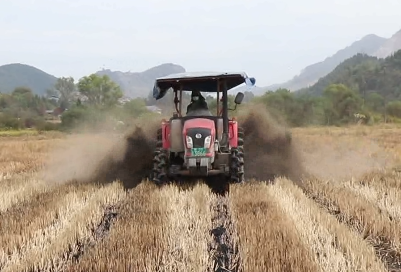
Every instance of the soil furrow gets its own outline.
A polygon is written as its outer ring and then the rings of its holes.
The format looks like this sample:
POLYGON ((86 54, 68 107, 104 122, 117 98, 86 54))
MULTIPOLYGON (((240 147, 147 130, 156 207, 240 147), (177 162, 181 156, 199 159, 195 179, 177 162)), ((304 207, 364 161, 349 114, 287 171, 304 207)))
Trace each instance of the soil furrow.
POLYGON ((208 268, 208 271, 227 272, 237 272, 241 266, 240 263, 240 258, 234 223, 233 223, 230 212, 228 199, 223 196, 216 196, 211 205, 212 215, 212 227, 211 232, 213 239, 209 248, 213 263, 213 267, 208 268))
MULTIPOLYGON (((367 226, 368 223, 359 217, 349 214, 341 208, 339 203, 325 195, 319 193, 306 187, 303 190, 306 196, 313 200, 322 208, 328 211, 330 214, 335 216, 339 222, 346 225, 357 232, 372 245, 375 250, 376 256, 383 262, 387 269, 391 272, 401 271, 401 253, 397 246, 395 246, 392 238, 387 235, 379 235, 374 233, 370 230, 371 226, 367 226)), ((354 208, 355 210, 359 210, 363 213, 363 209, 354 208)), ((378 215, 381 212, 377 211, 378 215)), ((377 210, 375 206, 373 208, 377 210)), ((363 214, 360 216, 364 217, 363 214)))
POLYGON ((305 245, 294 225, 294 223, 275 200, 269 195, 270 187, 266 185, 254 182, 243 185, 234 186, 230 191, 230 204, 231 212, 238 233, 239 241, 239 251, 241 259, 241 271, 270 271, 274 272, 285 271, 303 272, 320 271, 319 267, 313 256, 313 252, 309 244, 305 245))
POLYGON ((87 237, 91 237, 91 229, 96 229, 96 225, 101 221, 105 206, 114 205, 119 202, 125 197, 121 185, 116 183, 106 186, 100 188, 94 187, 90 190, 82 192, 76 192, 66 199, 66 205, 60 210, 56 220, 53 224, 43 229, 36 231, 34 236, 25 244, 22 250, 13 252, 5 266, 3 271, 61 271, 65 267, 68 256, 67 252, 79 252, 79 241, 84 241, 87 237))
POLYGON ((94 247, 107 236, 110 230, 112 225, 116 219, 118 215, 120 206, 116 205, 110 205, 106 207, 103 215, 100 221, 96 227, 92 228, 90 236, 82 240, 78 240, 74 246, 70 246, 68 252, 64 253, 65 259, 61 262, 66 266, 62 269, 56 271, 65 271, 68 262, 77 263, 83 256, 87 250, 94 247))
POLYGON ((129 192, 126 198, 114 209, 109 209, 109 214, 103 217, 104 221, 97 227, 97 231, 92 232, 98 239, 95 246, 90 247, 88 246, 84 247, 84 253, 78 256, 78 261, 69 262, 68 267, 65 271, 74 271, 78 272, 85 271, 158 271, 158 269, 167 266, 164 255, 167 240, 165 236, 166 228, 163 223, 167 221, 166 207, 167 203, 160 191, 147 184, 142 184, 129 192), (108 229, 108 223, 114 221, 112 228, 108 229), (118 216, 113 218, 115 210, 117 209, 118 216))
POLYGON ((35 233, 56 223, 60 216, 62 209, 69 201, 72 195, 74 195, 78 192, 84 193, 84 192, 89 190, 89 187, 81 186, 79 187, 72 184, 70 185, 61 186, 53 190, 47 192, 41 193, 26 200, 13 205, 6 212, 0 213, 0 243, 2 246, 0 252, 0 269, 12 254, 14 250, 18 251, 25 247, 26 243, 35 236, 35 233))
POLYGON ((316 263, 318 263, 322 271, 331 271, 335 272, 344 271, 386 271, 384 265, 377 257, 374 250, 371 245, 347 226, 341 223, 324 210, 319 208, 314 201, 306 197, 300 188, 294 185, 293 182, 287 179, 278 179, 276 186, 269 186, 267 191, 269 198, 275 201, 283 212, 291 221, 305 247, 311 249, 315 256, 316 263))

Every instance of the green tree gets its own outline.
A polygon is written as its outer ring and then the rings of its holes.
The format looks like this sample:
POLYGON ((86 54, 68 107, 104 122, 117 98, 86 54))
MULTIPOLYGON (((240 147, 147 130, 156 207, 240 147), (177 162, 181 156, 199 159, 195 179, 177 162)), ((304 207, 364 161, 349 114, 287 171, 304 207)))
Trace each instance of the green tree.
POLYGON ((287 89, 281 88, 276 91, 268 91, 262 96, 254 99, 258 101, 265 105, 270 113, 278 119, 285 122, 289 125, 294 126, 300 126, 315 123, 314 117, 315 109, 317 103, 317 99, 308 95, 297 95, 287 89))
POLYGON ((384 108, 385 102, 383 96, 377 93, 370 93, 367 97, 365 103, 368 108, 373 111, 378 112, 382 112, 384 108))
POLYGON ((134 99, 124 104, 123 108, 129 116, 134 118, 139 116, 143 114, 144 113, 148 112, 148 110, 146 107, 146 102, 144 99, 138 98, 136 99, 134 99))
POLYGON ((34 97, 34 95, 31 89, 26 87, 18 87, 16 88, 15 88, 11 94, 11 95, 16 102, 17 102, 19 107, 25 109, 30 108, 28 107, 32 104, 34 97))
POLYGON ((76 106, 67 111, 62 114, 61 119, 62 123, 62 127, 66 129, 70 129, 85 122, 89 119, 89 111, 87 108, 80 106, 76 106))
POLYGON ((324 91, 325 103, 324 107, 326 120, 328 125, 336 124, 347 123, 354 119, 354 114, 359 112, 362 104, 362 100, 360 96, 355 92, 347 87, 343 84, 330 84, 324 91))
POLYGON ((10 107, 14 104, 15 104, 13 97, 9 94, 0 94, 0 109, 4 110, 10 107))
POLYGON ((78 83, 78 89, 80 93, 88 98, 88 104, 92 105, 97 106, 111 107, 116 105, 123 94, 119 86, 108 77, 107 75, 99 76, 95 74, 91 74, 80 79, 78 83))
MULTIPOLYGON (((209 110, 214 116, 217 112, 217 104, 219 101, 219 109, 221 112, 222 108, 222 104, 221 97, 222 93, 220 93, 220 98, 218 102, 216 96, 214 97, 210 95, 206 95, 206 97, 205 98, 208 105, 209 110)), ((234 109, 235 107, 235 102, 234 104, 235 96, 236 95, 230 94, 227 96, 228 108, 230 109, 234 109)), ((229 110, 229 116, 231 112, 232 113, 233 112, 229 110)))
POLYGON ((59 103, 60 107, 64 108, 64 109, 69 107, 71 102, 72 102, 73 96, 74 91, 76 91, 76 86, 74 82, 74 78, 70 77, 60 77, 62 78, 58 78, 56 83, 54 87, 55 89, 59 94, 59 103))
POLYGON ((401 118, 401 101, 392 101, 388 103, 386 109, 387 107, 387 113, 392 116, 399 118, 401 118))

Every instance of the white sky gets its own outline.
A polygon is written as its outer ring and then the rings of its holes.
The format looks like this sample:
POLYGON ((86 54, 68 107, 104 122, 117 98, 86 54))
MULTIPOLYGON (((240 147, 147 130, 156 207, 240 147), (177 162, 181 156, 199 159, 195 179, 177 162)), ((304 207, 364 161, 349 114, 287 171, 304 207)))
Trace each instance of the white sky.
POLYGON ((401 0, 341 0, 333 1, 311 0, 264 0, 201 0, 148 0, 144 1, 130 0, 0 0, 0 65, 17 62, 32 65, 56 76, 72 76, 77 79, 102 68, 124 71, 142 71, 165 62, 172 62, 183 66, 187 71, 240 70, 256 77, 258 87, 284 81, 291 78, 307 65, 320 61, 339 50, 368 34, 372 33, 388 38, 401 28, 401 0))

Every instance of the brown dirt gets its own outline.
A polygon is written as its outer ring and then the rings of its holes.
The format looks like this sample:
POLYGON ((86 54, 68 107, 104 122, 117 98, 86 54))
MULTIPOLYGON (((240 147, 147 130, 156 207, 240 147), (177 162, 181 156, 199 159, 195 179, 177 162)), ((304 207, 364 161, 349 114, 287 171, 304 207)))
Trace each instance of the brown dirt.
POLYGON ((211 221, 212 225, 211 233, 213 237, 213 241, 209 244, 209 250, 213 260, 213 266, 207 271, 220 272, 235 272, 239 271, 240 265, 240 261, 238 245, 235 231, 235 225, 231 217, 231 212, 229 206, 229 199, 221 196, 217 196, 212 203, 211 208, 213 216, 211 221))
POLYGON ((253 107, 242 116, 238 117, 239 125, 244 128, 245 134, 244 144, 245 156, 245 171, 246 179, 254 179, 263 181, 270 180, 278 176, 284 176, 294 181, 299 181, 304 173, 304 169, 302 165, 302 160, 297 148, 297 144, 294 139, 290 140, 291 134, 285 127, 273 119, 263 105, 253 106, 253 107))
POLYGON ((101 182, 111 182, 114 180, 120 180, 123 184, 125 188, 132 188, 138 185, 143 179, 148 178, 153 166, 153 158, 156 145, 156 132, 160 123, 156 121, 152 123, 142 127, 141 126, 135 127, 132 131, 122 138, 122 141, 112 149, 112 151, 108 153, 103 161, 99 165, 92 179, 101 182), (114 157, 117 153, 122 154, 122 159, 118 159, 120 156, 114 157))
POLYGON ((152 167, 153 154, 155 145, 156 131, 159 122, 152 121, 147 124, 140 124, 136 126, 123 135, 108 133, 87 134, 71 137, 52 153, 50 155, 47 163, 42 170, 42 174, 45 180, 52 183, 65 183, 73 180, 79 182, 108 183, 116 180, 120 180, 125 188, 132 188, 139 184, 142 180, 148 176, 152 167))

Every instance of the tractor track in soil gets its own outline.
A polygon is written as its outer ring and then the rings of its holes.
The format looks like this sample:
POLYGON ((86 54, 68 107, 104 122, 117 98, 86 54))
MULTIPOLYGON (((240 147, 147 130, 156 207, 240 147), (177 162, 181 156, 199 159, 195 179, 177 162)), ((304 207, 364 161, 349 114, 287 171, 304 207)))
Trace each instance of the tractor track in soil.
POLYGON ((236 238, 235 227, 231 217, 228 198, 225 196, 217 195, 211 206, 212 214, 212 228, 210 232, 213 238, 213 239, 209 246, 209 250, 212 261, 212 266, 207 271, 220 272, 236 272, 240 271, 241 261, 239 254, 238 243, 236 243, 236 238))
MULTIPOLYGON (((401 252, 395 250, 391 246, 391 241, 390 241, 384 237, 378 237, 375 239, 368 239, 369 243, 373 246, 376 256, 382 261, 389 272, 401 272, 401 252)), ((341 223, 346 225, 357 232, 361 235, 365 235, 360 230, 352 226, 354 224, 359 225, 363 225, 363 222, 360 222, 357 218, 347 219, 336 204, 328 199, 323 198, 316 194, 304 188, 302 188, 305 195, 316 203, 320 207, 325 210, 330 214, 334 216, 341 223), (351 219, 354 222, 350 222, 351 219)))
POLYGON ((96 228, 92 229, 92 233, 90 237, 89 237, 84 241, 77 243, 77 249, 75 253, 71 252, 71 259, 75 262, 79 261, 79 260, 87 249, 95 246, 97 242, 98 242, 105 238, 110 230, 113 222, 116 218, 118 214, 117 208, 115 205, 106 207, 103 215, 99 223, 96 228))
POLYGON ((96 227, 92 229, 90 236, 76 242, 75 245, 70 245, 69 250, 64 253, 64 258, 62 268, 58 267, 54 267, 49 271, 69 271, 68 267, 70 262, 77 263, 87 250, 96 246, 96 244, 105 238, 109 232, 111 228, 113 223, 116 219, 118 215, 120 207, 118 204, 106 206, 103 215, 96 227))

